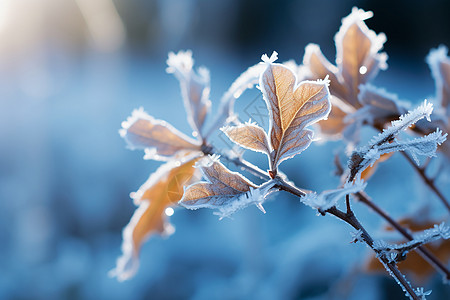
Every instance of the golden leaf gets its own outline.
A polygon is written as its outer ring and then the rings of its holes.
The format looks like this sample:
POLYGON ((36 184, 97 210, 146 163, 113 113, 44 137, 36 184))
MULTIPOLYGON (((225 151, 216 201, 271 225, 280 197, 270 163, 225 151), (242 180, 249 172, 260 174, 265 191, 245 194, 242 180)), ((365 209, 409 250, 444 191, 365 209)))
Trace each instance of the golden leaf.
POLYGON ((177 130, 165 121, 157 120, 147 114, 142 109, 133 111, 132 116, 128 118, 128 120, 122 123, 122 128, 120 131, 121 136, 126 140, 129 147, 133 149, 154 149, 155 152, 152 158, 157 159, 162 159, 179 154, 179 152, 200 151, 201 146, 199 142, 192 139, 177 130))
POLYGON ((264 200, 265 192, 261 193, 254 184, 240 174, 229 170, 221 163, 216 160, 212 160, 209 164, 201 167, 204 176, 209 182, 198 182, 188 187, 185 191, 183 197, 179 203, 183 206, 189 209, 208 208, 219 209, 221 217, 228 216, 238 210, 246 207, 251 204, 255 204, 264 212, 261 203, 264 200), (253 196, 257 193, 256 197, 253 196))
POLYGON ((197 73, 193 69, 194 62, 191 51, 180 51, 176 54, 170 51, 167 62, 168 66, 167 71, 169 73, 173 73, 179 81, 186 111, 187 111, 188 121, 194 131, 196 131, 201 136, 203 124, 210 109, 211 103, 209 99, 210 87, 210 79, 208 70, 205 68, 200 68, 197 73))
MULTIPOLYGON (((323 55, 318 45, 311 44, 306 47, 303 63, 310 71, 312 79, 318 79, 323 78, 328 75, 330 80, 330 93, 355 109, 362 107, 358 100, 359 89, 360 85, 366 83, 377 74, 380 69, 382 70, 387 68, 386 61, 388 55, 379 52, 382 48, 386 38, 384 34, 377 34, 365 25, 364 20, 372 16, 372 12, 366 12, 360 9, 353 8, 352 13, 343 19, 341 27, 335 37, 336 49, 336 66, 330 63, 323 55)), ((336 118, 329 119, 335 123, 338 122, 336 118)), ((321 127, 325 127, 326 121, 321 123, 321 127)), ((344 113, 346 108, 340 107, 344 113)), ((330 132, 336 135, 336 130, 330 132)), ((333 115, 337 116, 340 114, 336 113, 333 115)))
POLYGON ((276 169, 279 164, 284 160, 292 157, 301 152, 309 146, 312 140, 313 132, 304 128, 328 116, 331 107, 327 81, 304 81, 297 85, 295 74, 288 68, 280 64, 273 63, 266 58, 267 67, 260 79, 260 87, 267 105, 270 115, 269 122, 270 143, 275 152, 271 161, 272 169, 276 169))
POLYGON ((269 155, 271 151, 269 146, 267 134, 265 132, 261 127, 256 124, 252 123, 247 123, 236 126, 229 126, 222 129, 223 132, 234 142, 245 148, 255 151, 265 153, 269 155))
POLYGON ((167 208, 175 204, 182 198, 184 186, 198 179, 193 165, 202 158, 196 155, 192 155, 180 160, 173 160, 163 165, 154 173, 149 178, 140 188, 137 192, 132 194, 133 201, 138 207, 134 213, 129 223, 123 230, 122 256, 118 259, 116 269, 112 271, 111 275, 117 276, 120 281, 128 279, 134 275, 139 265, 138 258, 140 247, 152 234, 163 234, 168 235, 173 232, 173 227, 168 223, 165 211, 167 208))

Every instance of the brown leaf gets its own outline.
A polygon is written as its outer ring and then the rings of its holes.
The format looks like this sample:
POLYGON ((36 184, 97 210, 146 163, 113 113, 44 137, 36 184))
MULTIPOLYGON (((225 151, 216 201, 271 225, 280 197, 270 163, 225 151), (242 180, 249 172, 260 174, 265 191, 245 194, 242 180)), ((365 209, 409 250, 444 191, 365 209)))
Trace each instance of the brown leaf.
POLYGON ((358 119, 362 122, 374 125, 377 128, 383 128, 385 124, 397 119, 402 115, 407 113, 410 108, 408 103, 399 100, 397 95, 387 92, 383 89, 377 88, 369 84, 360 85, 360 92, 358 96, 359 101, 363 107, 358 110, 353 117, 354 119, 358 119))
POLYGON ((243 147, 254 151, 261 152, 265 153, 269 155, 271 151, 269 146, 267 134, 265 132, 261 127, 254 123, 246 123, 235 126, 229 126, 222 129, 223 132, 234 142, 239 145, 243 147))
POLYGON ((182 197, 183 191, 183 187, 195 180, 198 180, 194 164, 202 158, 196 155, 192 155, 180 160, 173 160, 163 165, 154 173, 149 178, 140 188, 136 193, 132 193, 131 197, 134 199, 134 203, 138 206, 129 223, 123 230, 122 256, 118 259, 116 269, 112 271, 112 276, 117 276, 119 280, 126 280, 133 276, 137 270, 139 264, 138 259, 139 251, 142 244, 153 234, 171 234, 174 228, 168 223, 165 212, 166 208, 176 204, 182 197))
POLYGON ((240 209, 242 209, 252 204, 256 204, 260 209, 264 211, 261 205, 265 197, 266 189, 262 192, 251 182, 240 174, 229 170, 222 164, 214 158, 210 163, 201 167, 202 172, 204 176, 208 181, 195 183, 186 189, 182 198, 179 203, 189 209, 208 208, 219 209, 221 217, 228 216, 240 209))
POLYGON ((280 64, 272 63, 276 58, 276 54, 271 59, 263 57, 267 63, 267 67, 260 79, 260 87, 269 110, 269 129, 271 146, 274 150, 274 155, 271 162, 272 169, 276 169, 279 164, 284 160, 292 157, 301 152, 309 146, 312 140, 313 132, 304 128, 328 116, 331 106, 329 96, 327 81, 304 81, 299 84, 296 83, 296 78, 293 72, 286 67, 280 64))
POLYGON ((194 62, 191 51, 180 51, 176 54, 170 51, 167 62, 168 66, 167 71, 169 73, 173 73, 179 81, 186 111, 187 111, 188 121, 194 131, 202 136, 203 124, 210 109, 211 103, 209 99, 210 87, 210 79, 208 70, 204 68, 200 68, 197 74, 193 69, 194 62))
MULTIPOLYGON (((335 37, 336 49, 336 66, 330 63, 323 55, 318 45, 311 44, 306 47, 303 63, 310 71, 313 80, 323 78, 328 75, 330 80, 330 93, 355 109, 361 108, 361 104, 358 102, 359 86, 367 82, 377 74, 380 69, 386 69, 387 54, 379 52, 382 48, 386 38, 384 34, 377 34, 365 25, 364 20, 372 16, 372 12, 366 12, 360 9, 353 8, 352 13, 342 20, 342 25, 335 37)), ((336 123, 337 119, 329 119, 336 123)), ((340 107, 343 112, 346 108, 340 107)), ((323 128, 326 120, 321 125, 323 128)), ((334 134, 337 131, 330 131, 334 134)))
POLYGON ((153 159, 162 159, 179 154, 179 152, 195 151, 199 151, 201 146, 199 142, 188 137, 177 130, 165 121, 157 120, 147 114, 141 109, 139 110, 135 110, 129 119, 121 124, 123 128, 120 131, 121 136, 126 140, 129 147, 133 149, 154 149, 154 153, 153 159))
MULTIPOLYGON (((432 266, 427 262, 415 251, 412 251, 407 254, 407 259, 398 264, 399 269, 404 272, 414 275, 418 281, 425 283, 436 272, 432 266)), ((450 240, 441 240, 424 246, 438 258, 438 259, 446 264, 450 261, 450 240)), ((414 231, 422 231, 426 229, 432 228, 435 224, 439 224, 439 222, 427 221, 424 222, 418 221, 419 217, 415 217, 413 218, 405 218, 399 221, 402 226, 414 231)), ((385 270, 384 266, 375 257, 371 256, 365 267, 368 272, 384 272, 385 270)), ((392 227, 387 227, 386 230, 393 230, 392 227)), ((401 244, 401 241, 397 242, 401 244)))

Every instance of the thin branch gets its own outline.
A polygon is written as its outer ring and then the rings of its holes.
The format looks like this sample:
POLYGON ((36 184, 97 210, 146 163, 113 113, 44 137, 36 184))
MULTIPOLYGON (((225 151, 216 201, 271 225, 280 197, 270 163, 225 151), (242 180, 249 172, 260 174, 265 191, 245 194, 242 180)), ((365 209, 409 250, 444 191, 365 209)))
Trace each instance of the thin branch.
MULTIPOLYGON (((358 220, 354 214, 351 210, 346 213, 336 208, 336 206, 334 206, 329 209, 325 212, 331 214, 335 216, 348 224, 357 230, 359 230, 362 232, 361 236, 364 241, 375 253, 380 254, 378 250, 374 246, 374 240, 358 220)), ((389 271, 390 275, 396 279, 396 280, 410 297, 415 300, 419 300, 419 298, 410 284, 399 270, 394 262, 390 262, 385 256, 381 255, 377 255, 378 258, 382 263, 389 271)), ((277 177, 280 189, 288 192, 296 196, 301 197, 305 195, 301 190, 277 177)))
POLYGON ((436 194, 447 209, 450 213, 450 204, 443 194, 442 193, 436 186, 433 180, 432 180, 426 175, 425 170, 418 166, 417 165, 414 161, 409 155, 409 154, 403 151, 402 150, 402 155, 406 158, 411 165, 417 172, 423 180, 428 187, 436 194))
MULTIPOLYGON (((383 210, 372 201, 369 196, 363 192, 359 192, 355 194, 359 201, 363 203, 369 207, 385 220, 394 228, 407 239, 411 241, 415 238, 406 230, 386 212, 383 210)), ((442 274, 446 280, 450 280, 450 272, 447 268, 436 256, 423 246, 419 246, 415 251, 424 259, 436 270, 442 274)))

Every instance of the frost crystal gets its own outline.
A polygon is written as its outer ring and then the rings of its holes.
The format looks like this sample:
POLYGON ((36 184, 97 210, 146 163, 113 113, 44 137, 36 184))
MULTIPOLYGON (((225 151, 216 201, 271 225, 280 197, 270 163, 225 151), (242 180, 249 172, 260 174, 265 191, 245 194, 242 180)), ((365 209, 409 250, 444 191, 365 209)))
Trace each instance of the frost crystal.
POLYGON ((315 209, 317 209, 321 212, 324 212, 330 208, 336 205, 339 200, 348 194, 355 193, 362 191, 366 186, 368 184, 359 178, 353 183, 352 182, 344 184, 344 187, 337 189, 324 191, 318 195, 315 193, 310 193, 306 195, 300 199, 303 203, 315 209))
POLYGON ((261 60, 265 63, 270 64, 275 62, 278 58, 278 53, 275 51, 273 51, 272 56, 271 54, 270 59, 267 54, 263 54, 261 58, 261 60))
POLYGON ((424 291, 424 288, 422 287, 418 288, 416 288, 415 292, 418 297, 420 297, 421 300, 425 300, 427 295, 428 297, 432 292, 432 290, 424 291))
POLYGON ((412 111, 400 116, 399 120, 392 121, 390 127, 389 127, 372 139, 368 146, 370 147, 383 144, 390 141, 402 131, 406 130, 410 126, 414 124, 421 119, 426 118, 429 122, 431 121, 430 116, 433 110, 433 104, 425 100, 424 103, 412 111))
POLYGON ((266 212, 262 205, 266 198, 271 192, 272 187, 274 186, 274 182, 270 182, 258 188, 252 188, 251 186, 248 192, 237 195, 231 199, 227 199, 227 204, 215 207, 209 207, 212 208, 216 208, 220 211, 213 213, 216 215, 220 216, 220 220, 226 217, 229 217, 236 212, 249 206, 253 204, 262 212, 265 214, 266 212))
POLYGON ((377 252, 377 257, 382 257, 386 258, 390 262, 397 262, 401 260, 405 259, 408 252, 428 243, 441 239, 450 239, 450 228, 441 223, 440 225, 434 225, 434 228, 426 230, 419 234, 416 234, 414 239, 406 243, 400 244, 389 244, 382 240, 375 241, 373 245, 374 250, 377 252))
POLYGON ((384 154, 396 151, 409 151, 418 165, 417 155, 432 157, 436 155, 437 146, 442 144, 448 136, 438 129, 434 132, 423 137, 404 141, 399 141, 394 138, 403 130, 405 130, 419 120, 425 118, 430 121, 430 116, 434 107, 425 100, 423 104, 414 110, 400 117, 400 119, 391 122, 391 126, 386 129, 371 140, 368 145, 360 148, 353 152, 349 162, 349 167, 351 171, 350 179, 352 179, 363 171, 368 167, 371 166, 384 154))
POLYGON ((363 234, 363 232, 360 228, 358 231, 354 232, 350 232, 350 233, 352 237, 352 242, 356 243, 357 242, 361 242, 363 243, 364 241, 362 236, 363 234))

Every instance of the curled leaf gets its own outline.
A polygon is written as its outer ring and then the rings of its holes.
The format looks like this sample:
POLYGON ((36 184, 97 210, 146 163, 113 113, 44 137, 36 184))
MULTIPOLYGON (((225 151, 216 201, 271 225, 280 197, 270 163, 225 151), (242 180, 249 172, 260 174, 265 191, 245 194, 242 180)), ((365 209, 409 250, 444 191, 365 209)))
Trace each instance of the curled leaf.
POLYGON ((304 81, 297 84, 295 74, 288 68, 280 64, 273 63, 274 58, 272 54, 270 60, 267 56, 262 58, 266 60, 267 69, 261 74, 260 83, 260 88, 269 110, 269 126, 270 142, 274 152, 271 161, 272 169, 276 169, 281 162, 298 154, 308 147, 312 141, 313 131, 304 128, 328 116, 331 107, 328 88, 328 81, 304 81))
POLYGON ((175 204, 181 199, 183 192, 183 187, 191 183, 195 177, 196 171, 194 164, 201 159, 199 156, 192 155, 180 160, 173 160, 163 165, 154 173, 149 178, 140 188, 136 193, 132 193, 131 196, 138 207, 134 213, 130 221, 123 231, 122 256, 117 260, 117 264, 115 269, 111 271, 110 275, 115 276, 121 281, 131 278, 137 271, 139 264, 138 258, 141 245, 153 234, 160 234, 169 235, 173 233, 174 229, 167 220, 165 212, 166 208, 175 204))
POLYGON ((259 188, 254 184, 240 174, 229 170, 221 163, 214 158, 209 164, 200 166, 203 176, 209 181, 194 183, 186 189, 182 198, 179 203, 183 206, 189 209, 207 208, 218 209, 221 218, 229 216, 235 212, 248 206, 254 203, 260 210, 264 211, 261 204, 272 186, 268 185, 259 188))
POLYGON ((179 81, 186 111, 187 111, 188 121, 194 131, 202 136, 203 124, 210 109, 211 103, 209 99, 210 87, 210 82, 209 71, 205 68, 200 68, 197 74, 193 69, 194 61, 192 57, 192 52, 188 50, 189 51, 180 51, 176 54, 170 51, 167 62, 168 66, 167 71, 169 73, 173 73, 179 81))
POLYGON ((254 123, 247 122, 247 123, 236 126, 229 126, 222 129, 223 132, 234 142, 239 145, 243 147, 254 151, 261 152, 265 153, 269 155, 271 153, 267 135, 261 127, 254 123))
POLYGON ((120 135, 124 138, 131 149, 154 149, 154 155, 152 158, 161 160, 179 154, 180 152, 195 151, 199 151, 201 146, 199 142, 192 139, 177 130, 168 123, 164 121, 155 119, 146 113, 141 109, 133 111, 132 116, 122 123, 122 128, 120 131, 120 135))

